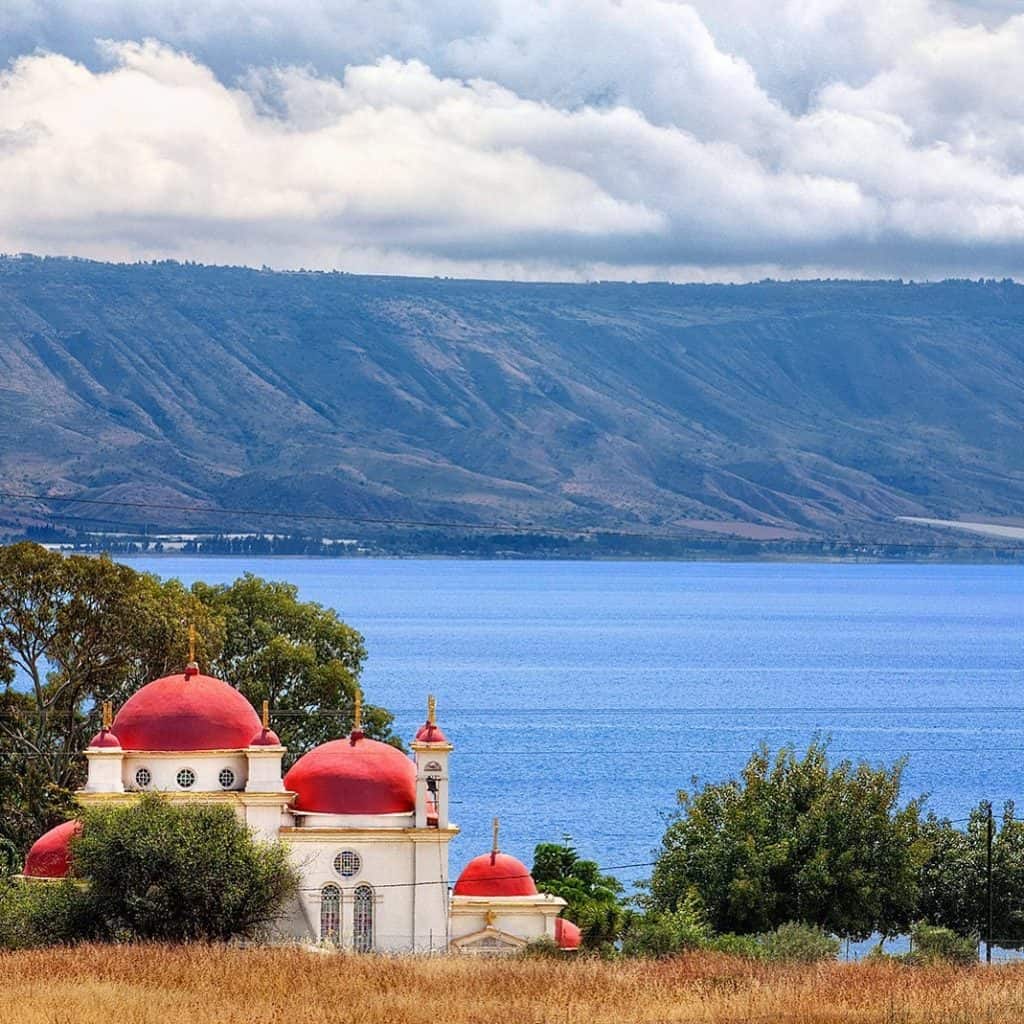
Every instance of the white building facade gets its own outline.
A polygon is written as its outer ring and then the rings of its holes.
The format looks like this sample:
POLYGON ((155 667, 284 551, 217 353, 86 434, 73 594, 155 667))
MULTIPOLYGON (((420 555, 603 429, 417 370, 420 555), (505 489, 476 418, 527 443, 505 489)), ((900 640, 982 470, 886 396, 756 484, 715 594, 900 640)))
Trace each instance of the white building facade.
MULTIPOLYGON (((193 662, 183 673, 154 680, 129 698, 114 718, 106 705, 103 727, 87 748, 88 779, 77 795, 82 806, 135 801, 143 793, 156 792, 173 801, 228 804, 259 838, 284 842, 301 877, 298 895, 276 924, 275 938, 358 952, 427 953, 508 953, 544 936, 569 949, 579 945, 579 930, 559 916, 565 902, 538 892, 526 866, 496 849, 472 860, 452 888, 449 881, 449 845, 459 830, 450 820, 450 757, 454 748, 436 723, 433 699, 429 701, 427 719, 411 744, 412 757, 361 732, 358 702, 352 734, 310 749, 286 773, 281 769, 286 751, 269 725, 266 703, 261 718, 241 693, 222 680, 201 674, 193 662)), ((45 834, 30 850, 24 873, 27 879, 61 877, 74 871, 70 843, 79 826, 69 821, 45 834)))

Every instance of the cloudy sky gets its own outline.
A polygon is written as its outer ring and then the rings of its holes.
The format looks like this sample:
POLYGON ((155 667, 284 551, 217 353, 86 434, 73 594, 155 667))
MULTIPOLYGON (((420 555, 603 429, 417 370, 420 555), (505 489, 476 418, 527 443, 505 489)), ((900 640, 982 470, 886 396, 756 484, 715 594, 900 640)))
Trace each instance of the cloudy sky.
POLYGON ((0 251, 70 254, 120 260, 161 257, 272 266, 541 279, 745 280, 771 276, 1024 276, 1024 15, 1014 0, 425 0, 0 0, 0 251))

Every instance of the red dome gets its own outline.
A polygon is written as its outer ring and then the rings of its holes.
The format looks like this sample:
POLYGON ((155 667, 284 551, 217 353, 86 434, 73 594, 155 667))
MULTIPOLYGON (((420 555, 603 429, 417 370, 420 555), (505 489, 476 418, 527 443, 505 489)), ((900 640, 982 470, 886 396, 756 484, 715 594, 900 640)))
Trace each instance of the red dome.
POLYGON ((251 739, 249 746, 281 746, 280 739, 274 731, 268 728, 261 728, 260 732, 251 739))
POLYGON ((538 894, 532 875, 523 863, 514 857, 499 852, 481 855, 470 861, 459 876, 454 888, 454 895, 499 897, 516 896, 533 896, 538 894))
POLYGON ((68 875, 70 866, 70 840, 81 831, 81 821, 72 820, 63 823, 48 831, 36 841, 30 849, 25 862, 24 871, 25 876, 41 878, 63 878, 68 875))
POLYGON ((245 748, 262 727, 259 716, 241 693, 226 682, 209 676, 179 674, 158 679, 141 688, 120 709, 113 722, 113 729, 125 750, 178 751, 245 748))
POLYGON ((427 722, 421 726, 415 736, 415 742, 420 743, 449 744, 449 741, 438 725, 427 722))
POLYGON ((555 920, 555 943, 562 950, 574 950, 580 947, 582 940, 582 933, 578 926, 565 918, 560 917, 555 920))
POLYGON ((394 747, 371 739, 350 737, 329 742, 315 748, 300 758, 284 777, 284 789, 296 792, 295 809, 322 813, 363 815, 413 812, 415 805, 415 767, 408 757, 394 747))
POLYGON ((99 733, 95 735, 89 743, 89 748, 98 748, 121 749, 121 745, 117 736, 109 729, 102 729, 99 733))

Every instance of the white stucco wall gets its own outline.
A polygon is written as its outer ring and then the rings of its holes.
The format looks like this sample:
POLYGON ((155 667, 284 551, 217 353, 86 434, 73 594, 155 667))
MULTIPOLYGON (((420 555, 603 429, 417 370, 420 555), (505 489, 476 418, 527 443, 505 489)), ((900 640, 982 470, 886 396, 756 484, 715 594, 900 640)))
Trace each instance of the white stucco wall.
POLYGON ((122 780, 127 791, 191 792, 240 791, 245 789, 248 776, 248 761, 244 751, 232 750, 228 751, 201 751, 173 753, 151 752, 125 752, 122 768, 122 780), (186 768, 192 769, 196 777, 195 783, 186 790, 178 784, 177 773, 186 768), (150 771, 151 783, 143 788, 136 782, 136 773, 141 767, 150 771), (223 787, 218 777, 221 770, 227 768, 234 772, 234 782, 228 787, 223 787))
POLYGON ((294 937, 320 942, 321 895, 325 886, 332 883, 341 890, 341 946, 349 948, 353 942, 355 889, 367 883, 374 891, 374 949, 393 952, 441 952, 447 947, 448 845, 452 831, 399 829, 393 830, 340 829, 311 833, 304 829, 287 830, 282 837, 292 850, 292 858, 302 877, 298 918, 305 933, 294 937), (338 874, 334 866, 335 856, 344 850, 354 851, 361 859, 360 871, 349 879, 338 874))

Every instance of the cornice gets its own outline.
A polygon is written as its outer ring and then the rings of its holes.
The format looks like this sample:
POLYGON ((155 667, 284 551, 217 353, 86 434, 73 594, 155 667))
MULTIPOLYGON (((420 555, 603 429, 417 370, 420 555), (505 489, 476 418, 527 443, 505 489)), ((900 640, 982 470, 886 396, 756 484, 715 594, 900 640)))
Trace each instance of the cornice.
POLYGON ((80 790, 75 793, 77 802, 84 805, 111 803, 123 803, 135 801, 146 795, 155 795, 175 803, 223 803, 248 805, 279 805, 285 808, 297 795, 290 791, 254 792, 233 790, 225 791, 200 791, 128 790, 121 792, 89 792, 80 790))
POLYGON ((445 829, 430 828, 342 826, 309 828, 284 826, 279 829, 279 836, 292 842, 317 841, 340 838, 357 838, 368 841, 391 842, 397 839, 401 839, 416 843, 432 842, 437 844, 450 842, 460 831, 457 826, 451 826, 445 829))

